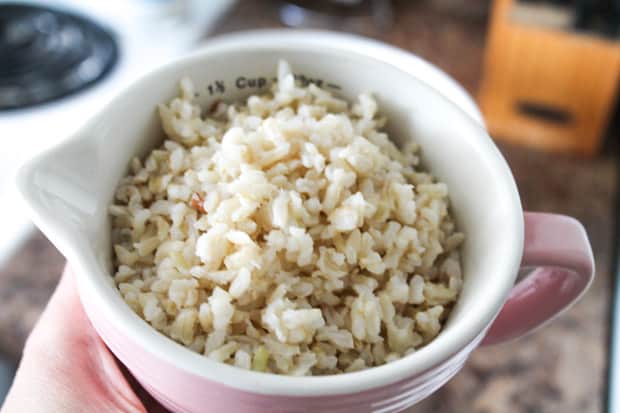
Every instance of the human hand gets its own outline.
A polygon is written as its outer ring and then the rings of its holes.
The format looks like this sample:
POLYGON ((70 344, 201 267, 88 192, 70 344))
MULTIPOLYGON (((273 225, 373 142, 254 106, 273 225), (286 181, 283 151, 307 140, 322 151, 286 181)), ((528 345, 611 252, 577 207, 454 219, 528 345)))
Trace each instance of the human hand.
POLYGON ((74 277, 70 270, 66 269, 55 291, 29 337, 24 348, 22 359, 12 386, 0 413, 43 412, 47 413, 98 412, 112 413, 121 412, 141 413, 148 412, 167 412, 153 400, 129 377, 125 377, 115 359, 94 330, 83 309, 77 293, 74 277), (139 393, 139 398, 134 389, 139 393))

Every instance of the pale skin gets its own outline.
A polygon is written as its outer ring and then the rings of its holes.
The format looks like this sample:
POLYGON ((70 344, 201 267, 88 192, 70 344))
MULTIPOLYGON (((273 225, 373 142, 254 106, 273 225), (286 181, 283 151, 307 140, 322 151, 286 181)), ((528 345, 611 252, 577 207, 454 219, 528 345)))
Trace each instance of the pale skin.
POLYGON ((112 413, 121 412, 125 413, 162 412, 167 411, 150 400, 139 388, 140 398, 135 392, 112 355, 98 336, 84 312, 77 294, 74 277, 69 269, 66 269, 57 288, 26 342, 22 358, 14 381, 0 413, 43 412, 47 413, 100 412, 112 413))

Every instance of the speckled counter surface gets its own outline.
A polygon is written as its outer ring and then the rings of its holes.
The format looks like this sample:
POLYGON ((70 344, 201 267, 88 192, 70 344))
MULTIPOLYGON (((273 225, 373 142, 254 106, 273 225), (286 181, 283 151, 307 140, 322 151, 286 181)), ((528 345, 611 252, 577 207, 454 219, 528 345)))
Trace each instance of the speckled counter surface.
MULTIPOLYGON (((460 412, 487 413, 503 412, 528 413, 597 413, 602 411, 606 368, 608 311, 610 297, 614 201, 617 178, 615 155, 605 153, 593 160, 581 160, 565 156, 551 155, 501 144, 500 148, 511 166, 519 187, 524 207, 529 210, 558 212, 575 216, 585 225, 592 241, 597 267, 597 278, 588 294, 574 307, 546 327, 531 335, 511 343, 476 350, 462 371, 442 389, 410 411, 417 413, 451 413, 460 412)), ((434 2, 396 2, 394 25, 384 30, 367 18, 341 20, 336 28, 376 38, 414 52, 441 67, 474 94, 477 88, 486 28, 484 1, 438 0, 434 2)), ((63 265, 63 258, 41 234, 36 233, 0 273, 0 353, 18 359, 25 338, 52 291, 63 265)), ((274 27, 279 25, 277 2, 258 2, 242 0, 222 22, 218 33, 253 27, 274 27)), ((327 20, 323 28, 335 28, 333 21, 327 20)))

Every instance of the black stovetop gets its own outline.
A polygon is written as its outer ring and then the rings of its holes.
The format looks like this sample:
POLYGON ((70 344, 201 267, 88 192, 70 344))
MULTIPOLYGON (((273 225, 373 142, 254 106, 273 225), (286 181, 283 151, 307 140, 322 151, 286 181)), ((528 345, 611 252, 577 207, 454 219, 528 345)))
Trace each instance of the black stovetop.
POLYGON ((113 34, 87 18, 56 9, 26 4, 0 4, 0 110, 15 109, 31 106, 51 101, 87 88, 103 78, 117 62, 118 48, 113 34))

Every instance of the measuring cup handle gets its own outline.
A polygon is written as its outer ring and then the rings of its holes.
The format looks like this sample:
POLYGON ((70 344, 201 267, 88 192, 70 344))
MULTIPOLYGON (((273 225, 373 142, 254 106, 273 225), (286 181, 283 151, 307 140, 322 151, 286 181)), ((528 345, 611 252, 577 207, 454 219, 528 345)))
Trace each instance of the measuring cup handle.
POLYGON ((552 319, 575 303, 587 289, 594 276, 594 262, 591 248, 584 228, 576 219, 562 215, 525 212, 525 232, 524 253, 522 261, 522 268, 536 268, 513 288, 508 298, 484 339, 483 344, 494 344, 518 338, 536 329, 552 319))

